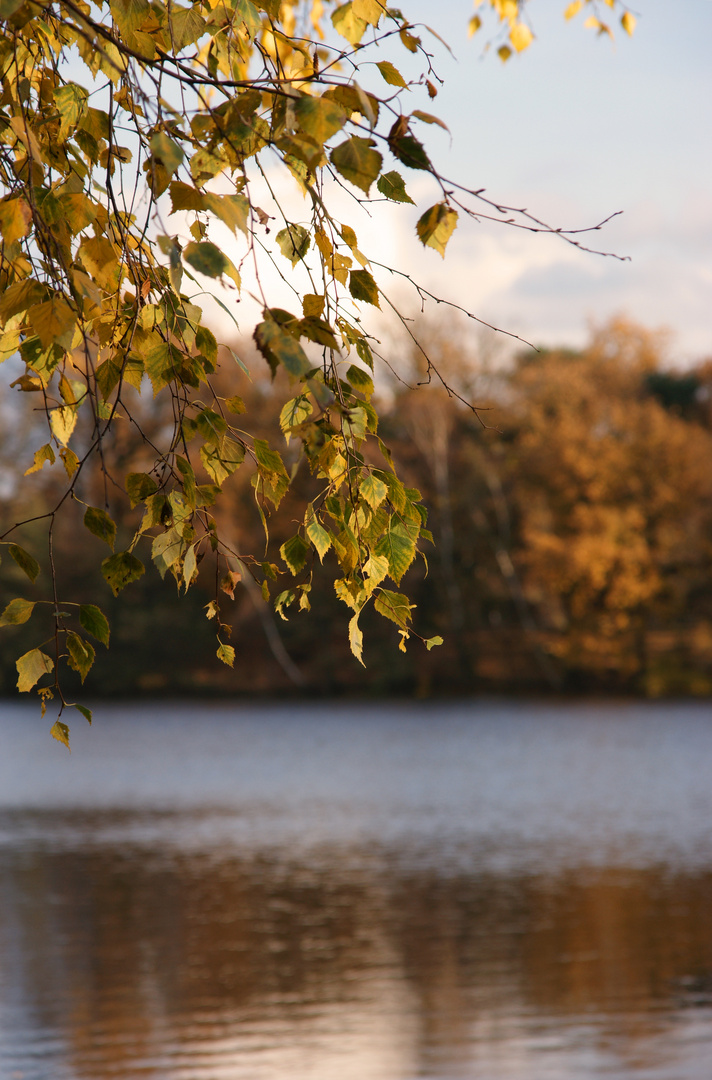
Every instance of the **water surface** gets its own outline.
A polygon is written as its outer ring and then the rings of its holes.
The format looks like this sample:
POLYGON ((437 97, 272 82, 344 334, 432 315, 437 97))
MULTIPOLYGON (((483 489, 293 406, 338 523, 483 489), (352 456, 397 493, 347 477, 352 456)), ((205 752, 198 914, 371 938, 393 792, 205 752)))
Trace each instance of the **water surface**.
POLYGON ((708 705, 539 705, 489 702, 476 704, 213 706, 182 705, 101 707, 91 731, 74 719, 72 756, 50 738, 35 710, 6 705, 0 709, 0 1076, 23 1080, 103 1080, 112 1076, 156 1080, 416 1080, 572 1080, 607 1076, 623 1080, 709 1080, 712 1057, 712 717, 708 705))

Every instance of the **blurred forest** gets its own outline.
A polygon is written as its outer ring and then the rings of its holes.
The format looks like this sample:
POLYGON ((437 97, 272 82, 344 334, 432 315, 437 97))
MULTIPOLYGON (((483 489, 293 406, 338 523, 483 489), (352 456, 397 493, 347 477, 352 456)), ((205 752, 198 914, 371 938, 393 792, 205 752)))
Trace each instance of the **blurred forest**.
MULTIPOLYGON (((363 619, 365 672, 350 653, 347 636, 348 612, 314 566, 308 611, 278 617, 247 574, 236 584, 222 580, 221 617, 232 624, 236 661, 232 671, 215 659, 214 627, 205 612, 224 573, 206 556, 197 587, 179 597, 169 574, 163 582, 153 566, 115 600, 99 571, 102 543, 82 526, 83 505, 76 503, 56 526, 55 553, 64 599, 98 603, 112 625, 111 650, 97 645, 97 661, 84 690, 92 696, 128 694, 466 694, 474 692, 638 693, 651 696, 712 694, 712 359, 681 371, 672 364, 665 338, 619 318, 596 330, 584 350, 526 351, 505 363, 465 327, 424 323, 415 331, 454 394, 435 380, 421 387, 427 371, 414 346, 402 341, 400 375, 380 383, 381 429, 405 483, 422 491, 436 542, 407 574, 407 591, 417 605, 413 626, 424 637, 441 634, 445 645, 428 652, 413 638, 405 655, 398 650, 398 629, 378 616, 363 619), (481 407, 475 414, 461 399, 481 407)), ((34 412, 32 393, 0 400, 0 532, 58 501, 61 461, 25 479, 20 507, 17 482, 30 464, 43 411, 34 412)), ((250 430, 283 450, 287 467, 297 466, 295 489, 269 521, 269 560, 279 564, 278 547, 296 531, 304 503, 318 491, 293 439, 285 451, 266 364, 245 345, 237 349, 253 375, 251 381, 227 358, 218 376, 245 400, 250 430)), ((218 513, 235 549, 260 553, 265 543, 247 462, 226 484, 218 513)), ((14 692, 16 656, 39 643, 35 617, 29 625, 0 630, 0 692, 14 692)), ((127 424, 110 450, 118 473, 145 468, 142 436, 127 424)), ((0 566, 2 606, 15 596, 42 599, 49 583, 31 585, 11 559, 0 566)), ((118 487, 107 496, 121 538, 130 539, 138 514, 118 487)), ((93 505, 104 505, 103 481, 83 471, 78 496, 93 505)), ((148 438, 167 421, 146 393, 141 398, 148 438)), ((11 536, 29 549, 47 542, 42 523, 11 536)), ((275 580, 273 596, 289 585, 275 580)))

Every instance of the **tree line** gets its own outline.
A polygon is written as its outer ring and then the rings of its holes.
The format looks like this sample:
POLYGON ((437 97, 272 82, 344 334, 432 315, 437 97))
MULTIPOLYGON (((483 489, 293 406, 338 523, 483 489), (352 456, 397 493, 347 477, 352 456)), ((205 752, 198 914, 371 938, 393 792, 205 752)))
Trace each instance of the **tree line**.
MULTIPOLYGON (((306 551, 295 573, 294 535, 317 485, 273 405, 285 388, 240 346, 251 376, 241 373, 238 386, 251 432, 271 446, 280 446, 291 484, 279 508, 267 516, 256 498, 249 466, 225 481, 217 525, 235 550, 264 551, 265 595, 244 566, 207 559, 196 565, 196 587, 187 592, 180 574, 170 588, 171 567, 153 567, 117 599, 95 567, 102 540, 82 527, 84 510, 104 498, 105 469, 86 469, 77 496, 55 531, 53 555, 68 594, 93 594, 112 627, 111 654, 100 643, 90 681, 91 694, 184 693, 438 694, 484 692, 626 692, 653 695, 712 693, 712 361, 682 371, 670 365, 665 338, 619 318, 595 330, 583 350, 525 350, 506 363, 472 341, 465 328, 422 324, 417 337, 447 384, 427 385, 428 365, 417 347, 401 342, 402 373, 376 387, 380 437, 412 502, 430 507, 425 536, 433 535, 405 576, 414 629, 423 639, 443 638, 441 649, 410 654, 399 650, 399 624, 363 614, 365 673, 350 650, 334 574, 319 574, 319 550, 306 551), (233 669, 214 662, 215 620, 236 652, 233 669), (476 401, 476 413, 462 403, 476 401)), ((1 404, 24 422, 4 423, 0 454, 3 531, 21 517, 39 519, 23 531, 28 551, 45 543, 41 516, 58 498, 56 470, 32 469, 36 419, 29 394, 1 404)), ((169 405, 139 394, 140 425, 124 424, 111 449, 111 470, 139 473, 171 418, 169 405)), ((5 628, 0 685, 9 694, 18 679, 14 661, 29 627, 5 628)), ((114 490, 110 498, 118 539, 132 535, 138 512, 125 492, 114 490)), ((0 568, 0 583, 6 596, 27 595, 27 580, 18 564, 6 559, 0 568)), ((322 554, 324 563, 339 557, 333 549, 322 554)))

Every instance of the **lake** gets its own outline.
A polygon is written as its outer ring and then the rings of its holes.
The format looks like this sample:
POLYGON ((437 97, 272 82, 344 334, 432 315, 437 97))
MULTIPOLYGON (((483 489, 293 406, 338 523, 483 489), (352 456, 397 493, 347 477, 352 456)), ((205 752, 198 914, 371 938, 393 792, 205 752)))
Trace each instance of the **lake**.
POLYGON ((442 703, 126 704, 97 706, 93 728, 71 715, 73 754, 52 740, 36 706, 0 703, 0 1076, 9 1080, 456 1080, 708 1080, 712 1072, 712 708, 702 703, 543 703, 480 701, 442 703))

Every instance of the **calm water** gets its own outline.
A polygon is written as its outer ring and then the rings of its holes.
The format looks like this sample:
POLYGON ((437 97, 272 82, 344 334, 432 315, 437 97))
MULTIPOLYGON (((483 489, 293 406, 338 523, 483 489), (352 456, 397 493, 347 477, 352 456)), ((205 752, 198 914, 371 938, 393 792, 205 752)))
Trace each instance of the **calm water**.
POLYGON ((5 1080, 416 1080, 591 1080, 708 1080, 712 1074, 712 709, 707 705, 546 705, 470 703, 441 705, 128 706, 99 708, 93 730, 73 719, 73 755, 51 740, 34 709, 0 705, 0 1076, 5 1080))

